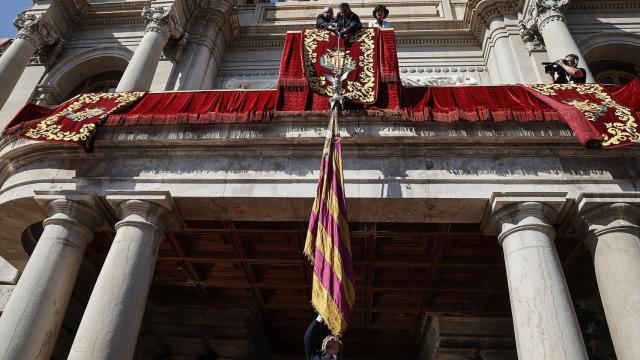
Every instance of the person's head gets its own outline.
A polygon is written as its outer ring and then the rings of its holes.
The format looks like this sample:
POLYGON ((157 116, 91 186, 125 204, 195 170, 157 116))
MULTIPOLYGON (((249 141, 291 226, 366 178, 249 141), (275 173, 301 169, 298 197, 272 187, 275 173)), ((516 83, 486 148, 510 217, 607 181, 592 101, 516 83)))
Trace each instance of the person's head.
POLYGON ((380 4, 375 7, 373 11, 373 16, 376 20, 381 21, 386 18, 387 18, 389 14, 389 10, 383 5, 380 4))
POLYGON ((572 67, 577 67, 577 66, 579 62, 579 57, 575 54, 567 54, 569 55, 565 56, 565 60, 568 65, 572 67))
POLYGON ((339 6, 339 10, 342 16, 346 16, 350 14, 351 12, 350 5, 347 3, 341 3, 339 6))
POLYGON ((329 18, 333 18, 333 11, 332 7, 327 7, 323 9, 323 14, 324 16, 329 18))
POLYGON ((330 336, 325 337, 322 343, 322 345, 321 349, 323 353, 330 355, 338 355, 342 350, 342 342, 339 337, 332 335, 328 335, 330 336))

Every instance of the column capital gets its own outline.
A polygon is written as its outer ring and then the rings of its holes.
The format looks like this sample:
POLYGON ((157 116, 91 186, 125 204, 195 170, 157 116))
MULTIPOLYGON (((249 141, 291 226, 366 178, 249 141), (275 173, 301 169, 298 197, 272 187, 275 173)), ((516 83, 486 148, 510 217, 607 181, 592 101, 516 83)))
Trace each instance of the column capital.
POLYGON ((536 228, 541 231, 549 233, 553 236, 554 231, 552 226, 565 210, 568 201, 565 192, 543 193, 521 192, 523 193, 493 193, 488 205, 482 224, 486 234, 494 234, 499 233, 499 241, 501 242, 507 236, 514 231, 536 228))
POLYGON ((596 243, 599 236, 611 232, 615 232, 632 233, 640 235, 640 192, 628 192, 624 193, 581 193, 576 200, 577 204, 578 216, 580 223, 577 227, 586 230, 587 234, 585 245, 592 251, 596 243))
POLYGON ((18 29, 18 32, 16 38, 25 40, 30 42, 35 49, 37 49, 44 45, 53 45, 59 38, 52 32, 47 24, 42 21, 42 17, 34 14, 23 11, 17 15, 12 24, 18 29))
POLYGON ((47 218, 43 223, 44 225, 56 223, 79 224, 92 234, 93 231, 110 228, 109 213, 102 204, 94 192, 76 191, 63 190, 65 191, 35 191, 34 199, 47 210, 47 218))
POLYGON ((521 36, 525 42, 531 42, 535 40, 539 40, 539 31, 552 21, 565 21, 563 13, 570 0, 530 0, 529 4, 525 10, 523 20, 519 21, 519 25, 521 36))
POLYGON ((116 212, 121 221, 116 224, 116 229, 124 225, 130 225, 134 222, 140 224, 153 227, 157 230, 162 232, 181 228, 183 225, 182 217, 176 212, 177 208, 169 192, 161 191, 107 191, 106 200, 116 212))
POLYGON ((174 18, 172 7, 147 7, 143 8, 141 15, 146 22, 146 27, 145 32, 155 32, 160 34, 167 40, 171 37, 176 38, 180 38, 184 31, 183 29, 174 18))

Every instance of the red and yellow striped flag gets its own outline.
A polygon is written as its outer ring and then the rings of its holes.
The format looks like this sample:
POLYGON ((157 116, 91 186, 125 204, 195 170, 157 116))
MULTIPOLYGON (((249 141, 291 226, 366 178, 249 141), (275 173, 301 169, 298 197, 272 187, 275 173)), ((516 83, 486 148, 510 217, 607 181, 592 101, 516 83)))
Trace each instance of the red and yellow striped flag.
POLYGON ((340 334, 346 329, 348 321, 352 313, 355 297, 353 267, 343 179, 341 141, 334 121, 324 148, 317 191, 310 218, 304 253, 310 259, 314 269, 313 274, 312 305, 322 317, 333 334, 340 334))

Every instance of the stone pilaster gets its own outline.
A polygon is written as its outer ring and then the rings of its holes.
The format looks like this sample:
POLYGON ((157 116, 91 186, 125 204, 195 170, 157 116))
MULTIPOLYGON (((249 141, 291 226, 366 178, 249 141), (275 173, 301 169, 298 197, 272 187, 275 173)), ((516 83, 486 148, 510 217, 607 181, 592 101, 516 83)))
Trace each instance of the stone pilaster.
POLYGON ((488 35, 493 45, 489 56, 493 56, 495 63, 500 65, 494 71, 500 78, 500 83, 505 84, 515 84, 523 82, 514 51, 511 46, 509 40, 509 34, 503 16, 493 16, 489 22, 489 30, 488 35))
POLYGON ((516 341, 516 345, 519 359, 557 359, 574 360, 587 359, 587 354, 561 265, 554 245, 555 231, 552 225, 566 201, 564 194, 494 194, 491 201, 490 226, 499 232, 498 240, 503 248, 516 341))
POLYGON ((47 359, 51 356, 64 315, 66 311, 87 244, 93 239, 93 230, 104 221, 96 210, 93 194, 64 192, 57 194, 43 194, 35 197, 47 208, 48 217, 43 221, 44 229, 19 281, 14 290, 0 319, 0 359, 47 359))
POLYGON ((172 15, 172 8, 166 7, 153 7, 143 9, 141 16, 145 19, 147 24, 144 35, 122 77, 117 87, 116 91, 146 91, 150 88, 164 47, 170 36, 180 37, 182 32, 182 27, 177 24, 172 15))
POLYGON ((592 254, 598 286, 617 357, 621 360, 640 359, 640 344, 637 340, 640 328, 640 193, 620 193, 618 194, 581 194, 578 199, 579 214, 587 229, 585 244, 592 254))
POLYGON ((169 193, 161 193, 119 192, 107 196, 107 201, 113 206, 121 220, 115 226, 117 232, 97 280, 80 324, 68 359, 129 359, 133 357, 156 261, 159 244, 164 235, 165 230, 176 227, 177 222, 171 212, 173 207, 169 193))
POLYGON ((0 94, 0 108, 2 107, 13 90, 29 61, 29 60, 41 46, 54 44, 58 38, 49 28, 47 24, 37 15, 24 12, 17 15, 13 25, 19 30, 14 41, 0 58, 0 94))
POLYGON ((572 36, 567 26, 564 11, 570 0, 530 0, 529 5, 526 9, 523 20, 520 23, 521 32, 523 40, 532 42, 532 47, 541 46, 534 44, 539 43, 535 39, 538 35, 542 38, 548 54, 550 62, 563 58, 568 54, 572 53, 579 56, 580 60, 579 66, 585 69, 587 73, 587 82, 593 82, 594 80, 590 70, 587 65, 585 59, 572 36))
POLYGON ((225 21, 217 14, 206 18, 202 27, 199 40, 195 46, 194 54, 187 73, 186 78, 181 89, 190 90, 195 90, 202 89, 204 83, 208 83, 207 75, 208 71, 211 66, 217 66, 214 51, 218 40, 221 36, 223 39, 222 28, 225 21))

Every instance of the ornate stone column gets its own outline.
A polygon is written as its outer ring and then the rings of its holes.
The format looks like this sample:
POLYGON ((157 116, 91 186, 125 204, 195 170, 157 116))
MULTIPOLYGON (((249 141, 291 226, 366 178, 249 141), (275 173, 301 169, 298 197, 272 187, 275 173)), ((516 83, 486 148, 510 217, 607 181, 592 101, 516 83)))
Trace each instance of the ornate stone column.
POLYGON ((491 203, 491 224, 499 231, 498 240, 503 248, 518 355, 519 360, 555 359, 574 360, 587 359, 587 354, 561 265, 554 244, 555 232, 552 226, 558 213, 566 201, 564 194, 498 194, 493 197, 491 203))
POLYGON ((40 47, 44 45, 51 45, 55 43, 57 39, 55 35, 51 32, 46 24, 40 18, 33 14, 23 12, 18 14, 13 23, 15 27, 19 30, 14 41, 0 58, 0 93, 0 109, 4 104, 13 90, 29 61, 29 60, 40 47))
POLYGON ((169 193, 151 192, 118 192, 107 196, 107 201, 115 208, 120 220, 115 226, 116 230, 115 237, 97 280, 79 327, 68 360, 82 359, 103 360, 112 359, 132 359, 133 357, 156 261, 159 244, 167 228, 173 227, 176 222, 170 211, 173 207, 169 193))
POLYGON ((587 73, 587 82, 594 82, 593 76, 587 64, 585 59, 572 36, 567 26, 565 18, 563 14, 564 10, 568 4, 570 0, 532 0, 526 10, 525 17, 520 26, 524 36, 535 35, 540 34, 545 44, 550 61, 553 61, 564 58, 567 54, 573 53, 579 56, 580 60, 579 66, 585 69, 587 73))
POLYGON ((147 91, 151 86, 163 49, 171 34, 177 37, 181 31, 171 17, 171 9, 162 7, 155 7, 151 8, 145 8, 142 13, 142 16, 147 22, 145 33, 122 77, 117 87, 116 91, 147 91))
POLYGON ((43 221, 44 229, 0 320, 0 359, 49 359, 54 348, 58 332, 66 311, 87 244, 93 239, 93 229, 104 221, 95 210, 92 194, 66 193, 35 196, 37 200, 46 206, 48 217, 43 221))
POLYGON ((577 198, 580 216, 587 226, 587 236, 584 243, 592 254, 598 286, 617 357, 621 360, 640 359, 640 344, 637 340, 640 333, 640 209, 640 193, 620 193, 618 194, 582 194, 577 198))

